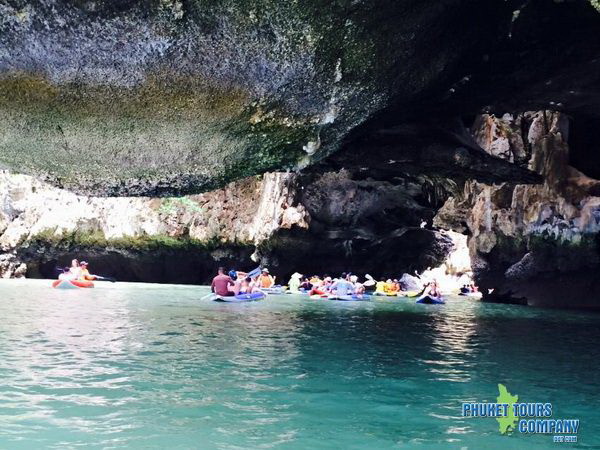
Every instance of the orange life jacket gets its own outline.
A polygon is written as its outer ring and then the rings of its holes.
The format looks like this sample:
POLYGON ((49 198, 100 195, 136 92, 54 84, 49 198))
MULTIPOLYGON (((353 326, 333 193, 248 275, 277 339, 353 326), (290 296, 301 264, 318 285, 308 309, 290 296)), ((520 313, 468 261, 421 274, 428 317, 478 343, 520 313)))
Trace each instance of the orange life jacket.
POLYGON ((273 286, 274 282, 274 280, 272 276, 268 275, 263 275, 261 274, 258 279, 258 283, 261 288, 269 288, 273 286))
POLYGON ((88 270, 86 269, 80 269, 79 278, 81 280, 94 280, 95 278, 95 277, 90 275, 88 270))

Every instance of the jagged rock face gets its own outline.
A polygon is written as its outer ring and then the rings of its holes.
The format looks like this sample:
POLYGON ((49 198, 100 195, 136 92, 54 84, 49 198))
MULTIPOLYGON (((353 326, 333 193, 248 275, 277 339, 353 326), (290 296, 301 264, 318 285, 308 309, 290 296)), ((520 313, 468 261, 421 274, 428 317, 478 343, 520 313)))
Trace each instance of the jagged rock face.
POLYGON ((368 272, 375 276, 398 277, 403 272, 435 267, 445 260, 454 247, 453 239, 443 232, 421 228, 421 222, 431 220, 436 211, 416 180, 407 179, 398 184, 382 181, 355 180, 349 171, 319 173, 300 177, 286 173, 272 173, 233 182, 224 188, 210 193, 178 198, 97 198, 81 196, 50 186, 25 175, 0 174, 0 276, 8 277, 26 273, 30 277, 54 277, 56 267, 63 266, 75 257, 89 259, 95 272, 115 276, 121 280, 184 283, 206 283, 218 265, 248 270, 259 263, 266 265, 283 280, 294 271, 336 274, 343 271, 368 272))
POLYGON ((0 277, 21 276, 26 270, 29 277, 56 277, 55 267, 64 265, 74 257, 89 259, 96 272, 116 275, 122 280, 158 282, 206 282, 218 265, 235 266, 257 264, 250 259, 257 244, 270 237, 275 230, 287 227, 307 227, 308 215, 301 205, 292 205, 295 192, 293 174, 272 173, 237 181, 220 190, 188 197, 155 199, 149 198, 94 198, 81 196, 53 187, 27 176, 1 172, 0 177, 0 277))
POLYGON ((422 228, 420 223, 430 221, 435 213, 435 207, 424 193, 423 187, 419 180, 408 178, 395 182, 359 179, 351 172, 342 170, 338 172, 325 172, 303 177, 297 199, 310 215, 310 227, 303 229, 295 228, 277 231, 271 239, 258 246, 259 254, 264 261, 281 268, 285 272, 299 271, 304 274, 323 273, 335 275, 348 270, 357 273, 369 272, 374 276, 399 277, 403 273, 437 266, 443 262, 454 247, 452 239, 440 231, 422 228))
POLYGON ((284 215, 289 222, 291 216, 287 209, 293 210, 298 219, 292 224, 305 227, 305 215, 301 206, 299 210, 289 204, 296 192, 289 188, 294 176, 283 173, 272 173, 235 182, 222 189, 210 193, 178 198, 153 199, 149 198, 98 198, 81 196, 49 186, 28 176, 0 172, 0 248, 5 251, 16 248, 20 243, 39 235, 98 234, 109 240, 123 237, 158 236, 167 236, 192 239, 205 242, 212 241, 251 243, 263 240, 279 227, 284 215))
MULTIPOLYGON (((586 2, 529 2, 515 15, 522 1, 499 2, 399 0, 319 2, 315 1, 229 0, 77 0, 11 0, 0 3, 0 165, 28 173, 77 192, 98 195, 178 195, 210 190, 236 179, 278 168, 300 168, 327 157, 344 143, 379 129, 408 120, 474 113, 484 106, 504 105, 508 98, 517 103, 560 101, 564 108, 589 109, 590 104, 597 105, 598 62, 594 60, 600 46, 597 30, 600 15, 586 2), (544 91, 529 89, 543 84, 544 91), (516 96, 515 84, 523 90, 516 96)), ((469 147, 452 149, 449 160, 464 171, 477 162, 477 173, 490 170, 469 147)), ((416 158, 416 170, 432 156, 427 153, 416 158)))
POLYGON ((523 298, 531 305, 582 307, 600 308, 600 287, 594 275, 600 267, 600 248, 598 236, 600 229, 600 181, 588 177, 570 164, 569 145, 569 122, 564 114, 546 111, 513 115, 507 114, 500 118, 488 115, 480 117, 475 121, 474 135, 485 149, 507 159, 520 160, 545 178, 542 185, 489 185, 473 182, 466 183, 462 195, 450 198, 436 216, 435 224, 470 233, 469 244, 472 259, 480 281, 486 286, 496 288, 495 297, 523 298))

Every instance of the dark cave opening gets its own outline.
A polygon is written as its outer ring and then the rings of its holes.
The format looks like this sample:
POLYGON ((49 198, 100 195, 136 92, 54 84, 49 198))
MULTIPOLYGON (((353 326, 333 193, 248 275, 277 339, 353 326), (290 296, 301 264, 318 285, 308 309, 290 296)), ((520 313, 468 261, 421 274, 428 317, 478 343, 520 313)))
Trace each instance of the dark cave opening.
POLYGON ((584 115, 577 115, 570 118, 570 127, 568 140, 569 146, 569 164, 586 175, 595 179, 600 179, 600 145, 597 140, 598 129, 600 128, 600 118, 584 115))
POLYGON ((69 265, 71 260, 75 258, 88 261, 90 273, 107 277, 115 277, 118 281, 131 282, 143 282, 177 284, 208 284, 215 275, 218 267, 222 266, 227 269, 250 270, 256 266, 250 259, 253 249, 249 247, 231 249, 225 248, 211 252, 203 252, 195 250, 127 251, 104 249, 86 248, 82 247, 64 251, 48 249, 46 253, 37 253, 26 256, 28 266, 27 277, 33 278, 56 279, 60 273, 58 269, 69 265))

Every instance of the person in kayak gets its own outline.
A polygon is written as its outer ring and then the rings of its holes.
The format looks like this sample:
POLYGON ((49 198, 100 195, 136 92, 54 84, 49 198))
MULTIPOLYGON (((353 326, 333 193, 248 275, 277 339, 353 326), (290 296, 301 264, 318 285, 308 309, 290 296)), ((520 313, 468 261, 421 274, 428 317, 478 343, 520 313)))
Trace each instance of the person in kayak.
POLYGON ((233 282, 233 287, 230 287, 230 290, 232 290, 234 295, 238 295, 240 293, 245 293, 242 289, 248 289, 250 285, 249 283, 245 283, 246 278, 248 277, 248 273, 239 271, 232 270, 229 272, 229 276, 233 282))
POLYGON ((386 283, 384 278, 381 278, 376 284, 376 286, 375 293, 384 295, 386 293, 385 291, 385 287, 386 283))
MULTIPOLYGON (((318 284, 313 285, 308 278, 305 277, 302 281, 299 287, 299 289, 308 293, 313 287, 314 286, 318 284)), ((321 282, 319 279, 319 283, 321 282)))
POLYGON ((329 292, 332 282, 331 278, 325 275, 324 279, 315 284, 313 284, 311 289, 309 292, 310 295, 323 295, 329 292))
POLYGON ((291 277, 288 283, 289 291, 293 293, 297 293, 300 292, 301 281, 302 275, 297 272, 295 272, 291 277))
POLYGON ((78 279, 82 281, 91 281, 96 279, 96 275, 91 275, 88 270, 88 264, 86 261, 82 261, 79 265, 80 266, 80 270, 78 279))
POLYGON ((269 274, 269 270, 267 268, 263 268, 262 271, 261 275, 259 276, 257 281, 258 283, 259 288, 270 288, 274 286, 275 282, 275 277, 274 277, 269 274))
POLYGON ((67 280, 72 279, 70 272, 70 267, 66 267, 60 270, 62 270, 62 273, 59 274, 58 279, 61 280, 67 280))
POLYGON ((244 293, 248 294, 261 291, 257 288, 255 281, 251 278, 252 277, 247 276, 246 277, 242 279, 240 284, 239 293, 244 293))
POLYGON ((71 263, 71 265, 69 269, 67 279, 77 280, 79 278, 81 269, 79 263, 78 259, 73 259, 71 263))
POLYGON ((345 273, 333 283, 330 290, 334 294, 340 296, 351 295, 355 293, 353 284, 346 280, 346 275, 345 273))
POLYGON ((434 281, 430 282, 426 290, 425 289, 425 294, 428 295, 433 298, 441 298, 442 296, 441 292, 440 292, 438 284, 436 280, 432 280, 434 281))
POLYGON ((365 293, 365 288, 363 284, 359 282, 358 281, 358 276, 354 275, 350 275, 350 283, 353 285, 354 293, 358 295, 361 295, 365 293))
POLYGON ((391 280, 393 279, 387 279, 384 285, 384 291, 386 295, 396 295, 397 291, 395 290, 395 286, 393 281, 391 280))
POLYGON ((222 296, 233 296, 234 294, 233 290, 234 282, 231 277, 225 274, 225 270, 223 267, 219 267, 217 276, 214 277, 211 284, 211 291, 217 295, 222 296))
POLYGON ((365 275, 366 280, 363 284, 364 290, 366 292, 374 292, 376 288, 376 282, 372 276, 368 274, 365 275))

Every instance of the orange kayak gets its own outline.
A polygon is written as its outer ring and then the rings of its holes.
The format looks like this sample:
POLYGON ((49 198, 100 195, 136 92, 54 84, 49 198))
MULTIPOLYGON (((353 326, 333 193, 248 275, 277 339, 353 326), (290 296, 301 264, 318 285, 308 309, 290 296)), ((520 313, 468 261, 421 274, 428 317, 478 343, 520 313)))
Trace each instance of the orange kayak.
POLYGON ((55 280, 52 284, 52 288, 65 289, 94 288, 94 283, 90 281, 84 280, 85 281, 79 280, 55 280))

